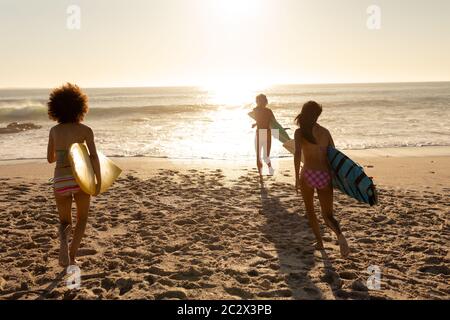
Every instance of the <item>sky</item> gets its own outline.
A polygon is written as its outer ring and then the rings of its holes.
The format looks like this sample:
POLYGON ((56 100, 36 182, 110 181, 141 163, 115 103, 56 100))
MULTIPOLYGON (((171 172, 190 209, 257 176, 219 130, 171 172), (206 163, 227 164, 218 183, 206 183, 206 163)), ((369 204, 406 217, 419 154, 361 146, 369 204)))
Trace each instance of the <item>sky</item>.
POLYGON ((0 87, 53 87, 65 82, 74 82, 84 87, 139 86, 180 86, 184 85, 219 86, 259 86, 288 83, 346 83, 371 82, 450 81, 450 0, 206 0, 0 0, 0 87), (80 29, 68 28, 68 21, 73 24, 74 12, 66 12, 71 4, 80 7, 80 29), (370 5, 377 5, 380 10, 379 19, 367 11, 370 5), (380 29, 368 28, 368 19, 379 22, 380 29))

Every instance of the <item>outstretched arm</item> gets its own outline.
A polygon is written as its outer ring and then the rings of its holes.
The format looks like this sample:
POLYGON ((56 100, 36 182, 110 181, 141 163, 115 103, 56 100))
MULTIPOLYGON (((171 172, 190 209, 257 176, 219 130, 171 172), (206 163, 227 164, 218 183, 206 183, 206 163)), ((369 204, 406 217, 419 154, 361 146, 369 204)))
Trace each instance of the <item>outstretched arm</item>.
POLYGON ((54 149, 53 133, 53 129, 50 130, 50 131, 48 143, 47 154, 47 159, 49 163, 52 163, 56 161, 55 148, 54 149))
POLYGON ((294 161, 296 184, 296 190, 298 193, 298 189, 300 186, 300 172, 301 152, 301 133, 300 129, 297 129, 295 133, 295 146, 294 161))
POLYGON ((96 191, 95 195, 97 195, 100 193, 101 183, 102 183, 101 178, 101 172, 99 160, 98 156, 94 139, 94 134, 92 130, 93 129, 88 128, 88 134, 87 132, 86 142, 89 150, 92 166, 97 180, 96 191))

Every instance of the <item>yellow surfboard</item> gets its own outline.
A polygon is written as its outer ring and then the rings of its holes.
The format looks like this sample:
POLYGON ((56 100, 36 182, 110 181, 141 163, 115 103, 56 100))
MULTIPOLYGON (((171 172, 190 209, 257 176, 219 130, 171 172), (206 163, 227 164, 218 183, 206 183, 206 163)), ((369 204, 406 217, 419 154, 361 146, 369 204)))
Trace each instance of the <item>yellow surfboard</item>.
MULTIPOLYGON (((70 146, 68 158, 71 164, 73 174, 75 179, 82 190, 87 194, 94 195, 96 190, 96 180, 94 171, 91 162, 87 146, 83 143, 77 143, 70 146)), ((100 193, 107 191, 118 177, 122 171, 117 165, 103 154, 97 151, 100 163, 101 179, 101 184, 100 193)))

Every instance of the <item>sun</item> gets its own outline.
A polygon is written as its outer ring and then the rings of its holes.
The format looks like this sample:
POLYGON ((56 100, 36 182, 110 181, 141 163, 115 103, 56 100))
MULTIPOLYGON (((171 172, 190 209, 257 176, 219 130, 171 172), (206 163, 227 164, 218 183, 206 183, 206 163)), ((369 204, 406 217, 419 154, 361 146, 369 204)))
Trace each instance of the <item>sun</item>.
POLYGON ((233 21, 248 18, 255 17, 258 13, 261 6, 261 0, 209 0, 215 13, 223 19, 230 21, 233 21))

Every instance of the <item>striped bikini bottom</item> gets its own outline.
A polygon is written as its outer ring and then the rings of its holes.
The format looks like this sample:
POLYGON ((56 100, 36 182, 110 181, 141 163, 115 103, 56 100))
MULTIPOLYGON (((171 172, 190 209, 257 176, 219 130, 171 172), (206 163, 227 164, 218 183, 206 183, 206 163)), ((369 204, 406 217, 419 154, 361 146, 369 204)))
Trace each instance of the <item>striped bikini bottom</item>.
POLYGON ((55 177, 53 180, 53 184, 55 193, 61 196, 68 196, 78 192, 81 190, 75 179, 72 175, 62 175, 64 176, 55 177))

